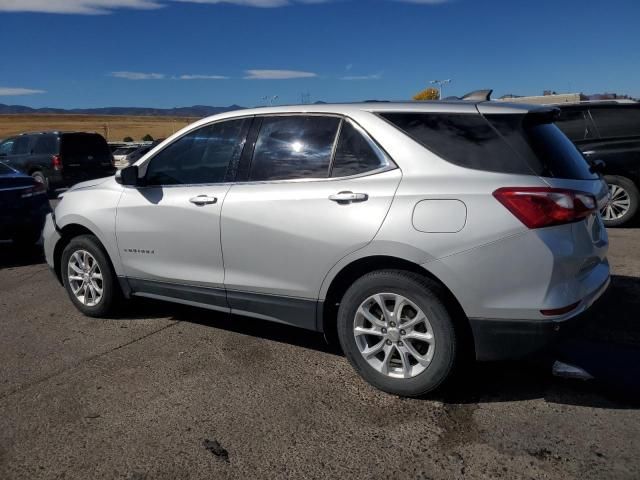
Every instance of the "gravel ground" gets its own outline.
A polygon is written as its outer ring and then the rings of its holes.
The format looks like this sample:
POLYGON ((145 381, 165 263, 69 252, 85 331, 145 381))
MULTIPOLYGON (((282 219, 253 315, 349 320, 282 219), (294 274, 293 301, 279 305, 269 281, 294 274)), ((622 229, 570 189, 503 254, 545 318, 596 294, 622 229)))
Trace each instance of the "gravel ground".
POLYGON ((640 229, 619 229, 610 231, 614 284, 578 338, 561 346, 557 356, 583 364, 598 378, 590 383, 551 378, 547 364, 518 362, 475 365, 451 387, 426 400, 406 400, 378 392, 356 377, 344 357, 326 344, 321 336, 293 328, 162 303, 134 302, 126 318, 96 321, 79 315, 36 252, 18 252, 3 244, 0 248, 0 478, 114 478, 145 479, 208 478, 402 478, 425 479, 479 478, 640 479, 640 406, 633 392, 640 382, 640 229))

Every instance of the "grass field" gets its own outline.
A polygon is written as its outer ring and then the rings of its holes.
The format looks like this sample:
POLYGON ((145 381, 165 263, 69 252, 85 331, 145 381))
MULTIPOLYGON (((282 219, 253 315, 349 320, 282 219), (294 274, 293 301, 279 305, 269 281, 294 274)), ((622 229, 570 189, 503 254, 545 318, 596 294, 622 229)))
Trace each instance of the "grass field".
POLYGON ((124 137, 129 136, 136 140, 141 140, 146 134, 150 134, 154 139, 166 137, 197 120, 197 118, 185 117, 117 116, 75 115, 47 114, 49 115, 0 115, 0 139, 19 133, 31 131, 56 130, 73 131, 89 131, 101 133, 108 141, 122 141, 124 137))

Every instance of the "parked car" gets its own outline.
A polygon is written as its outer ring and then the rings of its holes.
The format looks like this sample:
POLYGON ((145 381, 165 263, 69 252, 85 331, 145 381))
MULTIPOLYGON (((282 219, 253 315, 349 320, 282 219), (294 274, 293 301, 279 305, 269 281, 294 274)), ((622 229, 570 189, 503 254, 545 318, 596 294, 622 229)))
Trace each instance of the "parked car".
POLYGON ((0 160, 13 168, 30 175, 45 186, 47 190, 51 192, 62 188, 66 188, 78 182, 113 175, 116 170, 113 164, 113 158, 105 139, 100 135, 95 133, 73 132, 41 132, 39 133, 28 133, 9 138, 0 143, 0 160))
POLYGON ((578 147, 589 161, 601 160, 605 162, 602 172, 610 190, 610 200, 601 212, 605 225, 609 227, 628 225, 637 213, 640 200, 640 103, 624 103, 603 101, 560 106, 561 114, 557 124, 560 128, 578 147))
POLYGON ((43 184, 29 176, 21 173, 0 162, 0 239, 5 240, 11 239, 18 245, 27 246, 36 243, 40 238, 46 216, 51 210, 43 184))
POLYGON ((126 146, 121 146, 114 151, 113 152, 114 163, 117 168, 122 168, 129 165, 130 163, 128 160, 129 155, 136 151, 140 148, 140 145, 124 145, 126 146))
POLYGON ((557 109, 471 101, 415 103, 382 103, 277 107, 231 112, 201 120, 177 133, 130 167, 121 170, 114 178, 85 182, 69 190, 47 221, 44 232, 46 259, 81 313, 98 317, 111 314, 121 297, 149 297, 269 320, 336 335, 348 359, 361 376, 377 388, 399 395, 418 396, 439 386, 451 373, 458 360, 468 351, 479 360, 512 359, 544 348, 598 298, 609 284, 608 238, 597 208, 607 202, 608 188, 602 179, 591 171, 578 150, 553 123, 557 109))

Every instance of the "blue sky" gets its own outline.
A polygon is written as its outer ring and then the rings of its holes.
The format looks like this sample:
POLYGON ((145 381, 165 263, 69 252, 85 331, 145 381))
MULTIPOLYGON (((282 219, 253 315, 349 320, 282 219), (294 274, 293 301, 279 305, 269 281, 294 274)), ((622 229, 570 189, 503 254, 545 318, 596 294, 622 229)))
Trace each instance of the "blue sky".
POLYGON ((301 93, 311 93, 311 101, 355 101, 369 99, 408 99, 433 79, 452 79, 444 95, 459 95, 478 88, 494 88, 495 94, 539 94, 545 89, 591 93, 610 91, 640 96, 640 2, 636 0, 405 0, 0 0, 0 43, 3 47, 0 71, 0 103, 69 108, 116 106, 174 107, 198 104, 251 106, 261 104, 264 96, 278 95, 278 103, 299 103, 301 93))

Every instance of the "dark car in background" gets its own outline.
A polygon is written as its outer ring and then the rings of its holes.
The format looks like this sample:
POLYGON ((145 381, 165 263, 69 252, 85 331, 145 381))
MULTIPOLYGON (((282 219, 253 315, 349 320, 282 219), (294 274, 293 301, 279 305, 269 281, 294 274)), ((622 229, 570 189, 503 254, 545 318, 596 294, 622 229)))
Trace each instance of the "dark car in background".
POLYGON ((566 105, 557 105, 561 110, 557 125, 574 143, 592 164, 598 160, 604 161, 605 165, 599 168, 610 188, 610 199, 602 214, 605 225, 611 227, 628 224, 638 212, 640 200, 640 103, 625 103, 613 101, 609 102, 597 102, 566 105))
POLYGON ((112 154, 104 137, 96 133, 74 132, 40 132, 36 133, 27 133, 8 138, 0 143, 0 160, 13 168, 29 175, 44 185, 48 192, 69 187, 78 182, 109 176, 114 174, 116 170, 112 154))
POLYGON ((0 240, 13 240, 15 244, 25 246, 34 244, 39 240, 46 216, 51 210, 44 185, 30 176, 19 172, 0 162, 0 240))

